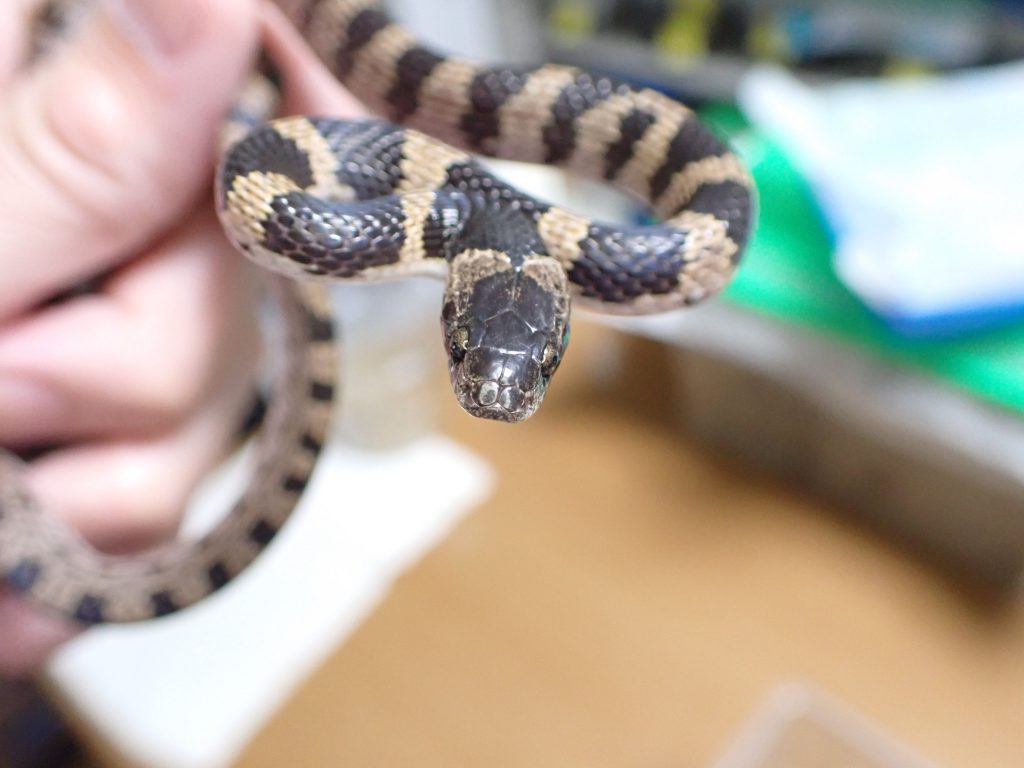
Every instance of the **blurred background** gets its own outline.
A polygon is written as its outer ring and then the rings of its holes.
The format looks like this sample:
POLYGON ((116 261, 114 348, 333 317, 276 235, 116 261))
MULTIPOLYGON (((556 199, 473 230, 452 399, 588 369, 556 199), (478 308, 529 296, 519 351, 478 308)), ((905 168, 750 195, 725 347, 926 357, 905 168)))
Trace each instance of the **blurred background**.
MULTIPOLYGON (((738 276, 721 299, 694 310, 648 318, 611 319, 576 313, 570 351, 539 415, 519 427, 476 422, 459 411, 446 380, 437 316, 442 288, 430 283, 344 287, 335 292, 346 335, 345 403, 330 453, 297 519, 250 576, 199 608, 151 626, 93 630, 54 661, 38 693, 5 685, 0 760, 3 766, 214 768, 221 766, 714 766, 718 767, 1024 766, 1024 276, 1024 1, 917 0, 898 4, 863 0, 405 0, 391 4, 397 15, 439 48, 490 61, 569 62, 659 88, 693 105, 750 163, 760 194, 760 224, 738 276)), ((645 211, 605 189, 543 169, 502 164, 501 174, 544 197, 610 220, 639 220, 645 211)), ((241 480, 230 465, 196 499, 196 525, 241 480)))

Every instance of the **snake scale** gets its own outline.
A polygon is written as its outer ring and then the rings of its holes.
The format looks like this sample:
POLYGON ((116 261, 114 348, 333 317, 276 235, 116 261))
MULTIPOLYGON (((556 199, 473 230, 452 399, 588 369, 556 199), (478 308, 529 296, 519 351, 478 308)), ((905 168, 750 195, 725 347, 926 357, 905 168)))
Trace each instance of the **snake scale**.
POLYGON ((221 221, 236 247, 279 276, 268 278, 283 318, 282 352, 269 409, 257 441, 251 484, 222 522, 196 541, 179 541, 132 557, 100 554, 38 507, 22 483, 23 467, 15 456, 0 453, 0 572, 10 588, 83 624, 141 620, 176 612, 224 586, 254 559, 286 521, 307 484, 328 429, 336 366, 331 311, 323 279, 370 280, 417 273, 447 278, 441 321, 453 386, 463 408, 475 415, 507 421, 521 421, 536 410, 568 344, 570 303, 606 312, 645 314, 700 302, 726 285, 751 230, 755 194, 745 166, 682 105, 667 96, 567 66, 487 67, 430 51, 370 0, 281 0, 280 4, 333 74, 382 119, 347 121, 293 117, 265 123, 241 101, 232 128, 240 137, 221 160, 216 195, 221 221), (607 225, 525 195, 484 170, 469 153, 556 166, 609 183, 647 203, 659 222, 644 226, 607 225))

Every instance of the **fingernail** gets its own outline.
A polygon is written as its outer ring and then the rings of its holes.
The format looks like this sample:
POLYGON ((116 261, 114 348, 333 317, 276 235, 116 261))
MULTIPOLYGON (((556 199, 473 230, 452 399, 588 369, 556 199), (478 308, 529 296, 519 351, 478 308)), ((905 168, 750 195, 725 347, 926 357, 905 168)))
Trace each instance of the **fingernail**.
POLYGON ((178 0, 106 0, 105 4, 110 15, 143 54, 148 57, 162 59, 175 56, 187 48, 198 26, 199 5, 178 0))

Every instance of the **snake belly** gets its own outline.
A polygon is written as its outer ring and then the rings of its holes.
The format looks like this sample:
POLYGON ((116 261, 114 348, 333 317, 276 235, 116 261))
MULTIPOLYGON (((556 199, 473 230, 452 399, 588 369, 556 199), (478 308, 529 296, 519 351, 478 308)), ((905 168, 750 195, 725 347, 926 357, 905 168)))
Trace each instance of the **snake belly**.
POLYGON ((226 154, 217 177, 217 206, 229 237, 248 257, 282 276, 270 279, 285 321, 283 356, 267 417, 256 443, 256 470, 244 495, 219 525, 196 542, 178 542, 135 556, 102 555, 38 508, 22 483, 23 467, 14 456, 0 455, 0 571, 11 588, 82 623, 142 620, 178 611, 224 586, 258 555, 284 523, 308 482, 325 436, 334 389, 335 353, 329 304, 322 280, 382 280, 416 273, 443 277, 447 282, 441 322, 455 394, 469 413, 505 421, 521 421, 536 410, 568 343, 570 303, 613 314, 657 312, 697 303, 724 287, 738 263, 752 224, 755 193, 744 165, 681 104, 657 92, 558 64, 529 68, 487 67, 430 51, 369 0, 282 0, 278 1, 326 65, 382 120, 344 121, 295 117, 256 126, 226 154), (469 153, 556 166, 606 182, 647 203, 658 222, 645 227, 604 224, 523 194, 482 169, 469 153))

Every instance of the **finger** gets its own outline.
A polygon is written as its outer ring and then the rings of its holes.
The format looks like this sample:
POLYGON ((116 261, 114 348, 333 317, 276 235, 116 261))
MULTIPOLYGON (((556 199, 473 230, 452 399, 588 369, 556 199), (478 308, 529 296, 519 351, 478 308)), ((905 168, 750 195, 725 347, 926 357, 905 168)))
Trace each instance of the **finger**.
POLYGON ((0 317, 8 316, 60 288, 104 269, 126 253, 134 251, 183 214, 209 179, 217 128, 248 67, 256 32, 253 0, 106 0, 85 23, 75 42, 13 84, 0 109, 0 301, 0 317))
MULTIPOLYGON (((144 441, 82 446, 58 452, 33 463, 28 470, 28 482, 45 509, 58 514, 101 550, 116 553, 145 550, 174 536, 193 489, 229 445, 239 418, 241 399, 226 392, 178 428, 144 441)), ((39 669, 56 648, 79 632, 79 626, 34 606, 0 587, 0 676, 21 676, 39 669)))
POLYGON ((234 439, 251 397, 251 390, 226 387, 200 409, 172 429, 140 439, 81 444, 46 455, 29 464, 27 481, 44 508, 62 516, 100 550, 116 553, 142 550, 174 537, 195 486, 223 456, 234 439))
POLYGON ((202 207, 181 233, 112 276, 100 292, 45 309, 0 332, 0 414, 0 444, 25 447, 100 437, 133 437, 168 428, 226 384, 242 389, 251 381, 260 342, 253 308, 258 287, 251 268, 224 241, 213 213, 202 207))
MULTIPOLYGON (((28 470, 28 483, 46 509, 58 512, 100 550, 117 553, 142 550, 173 537, 194 488, 231 442, 244 400, 227 389, 178 427, 144 441, 82 446, 52 454, 31 464, 28 470)), ((31 605, 0 587, 0 676, 20 676, 40 668, 53 651, 81 630, 77 625, 31 605)))
POLYGON ((356 117, 368 115, 367 109, 339 83, 305 42, 302 37, 277 6, 268 0, 264 0, 260 10, 264 45, 269 55, 280 71, 284 84, 282 114, 308 114, 322 116, 356 117))
POLYGON ((0 588, 0 676, 17 677, 28 675, 41 667, 56 648, 81 630, 62 618, 46 614, 4 590, 0 588))
MULTIPOLYGON (((58 451, 34 462, 28 469, 28 483, 44 507, 81 531, 90 542, 106 552, 126 552, 148 548, 173 536, 195 486, 229 446, 248 400, 248 392, 227 385, 211 397, 205 407, 167 431, 139 441, 112 441, 58 451)), ((53 651, 79 631, 77 625, 29 605, 22 599, 0 588, 0 676, 27 675, 42 666, 53 651)))

